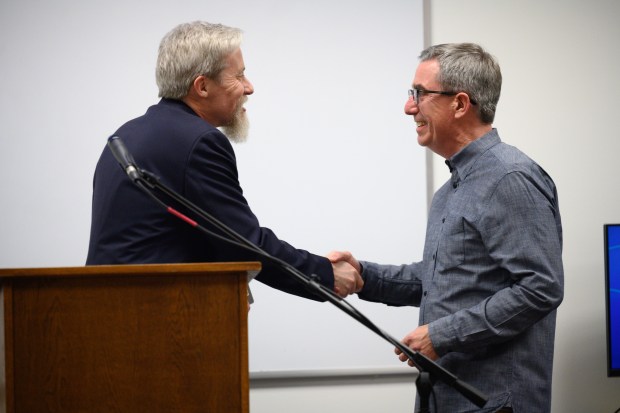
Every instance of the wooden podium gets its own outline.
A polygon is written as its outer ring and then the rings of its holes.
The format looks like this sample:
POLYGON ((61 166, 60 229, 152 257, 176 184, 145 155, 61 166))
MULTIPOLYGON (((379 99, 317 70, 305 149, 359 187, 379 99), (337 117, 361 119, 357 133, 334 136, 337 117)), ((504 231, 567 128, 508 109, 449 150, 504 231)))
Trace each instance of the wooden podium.
POLYGON ((215 263, 211 264, 188 264, 93 266, 64 268, 0 269, 2 333, 0 337, 2 360, 0 367, 0 412, 172 412, 247 413, 249 409, 247 318, 247 276, 260 270, 260 263, 215 263))

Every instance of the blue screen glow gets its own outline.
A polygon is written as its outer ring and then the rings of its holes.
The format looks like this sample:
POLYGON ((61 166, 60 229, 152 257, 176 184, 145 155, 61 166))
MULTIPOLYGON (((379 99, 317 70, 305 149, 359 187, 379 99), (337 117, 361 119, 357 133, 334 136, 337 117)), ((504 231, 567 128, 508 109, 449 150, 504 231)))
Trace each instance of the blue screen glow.
POLYGON ((607 277, 608 295, 607 299, 608 305, 608 319, 609 370, 610 375, 620 375, 620 224, 615 225, 606 225, 606 243, 607 249, 606 253, 607 259, 607 277))

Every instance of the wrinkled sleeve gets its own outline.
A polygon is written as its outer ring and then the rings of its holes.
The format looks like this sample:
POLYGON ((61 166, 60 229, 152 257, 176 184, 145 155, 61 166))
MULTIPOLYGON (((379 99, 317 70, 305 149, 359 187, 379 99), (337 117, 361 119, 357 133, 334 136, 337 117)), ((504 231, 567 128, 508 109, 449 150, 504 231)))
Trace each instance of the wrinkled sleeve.
MULTIPOLYGON (((269 254, 291 265, 308 276, 316 275, 319 282, 332 290, 334 283, 332 266, 328 259, 294 247, 277 237, 273 231, 260 225, 258 219, 251 210, 244 196, 239 182, 235 156, 231 144, 225 136, 216 131, 196 141, 187 164, 185 187, 189 198, 194 200, 209 213, 269 254)), ((217 255, 223 260, 260 260, 263 264, 263 269, 256 279, 270 286, 292 294, 314 299, 318 298, 304 289, 306 288, 290 275, 271 262, 244 250, 230 246, 220 247, 217 255)))
POLYGON ((419 306, 420 304, 422 286, 419 274, 423 263, 415 263, 407 265, 382 265, 363 261, 361 263, 363 268, 362 275, 364 282, 364 286, 362 290, 358 295, 361 299, 368 301, 384 303, 393 306, 419 306))

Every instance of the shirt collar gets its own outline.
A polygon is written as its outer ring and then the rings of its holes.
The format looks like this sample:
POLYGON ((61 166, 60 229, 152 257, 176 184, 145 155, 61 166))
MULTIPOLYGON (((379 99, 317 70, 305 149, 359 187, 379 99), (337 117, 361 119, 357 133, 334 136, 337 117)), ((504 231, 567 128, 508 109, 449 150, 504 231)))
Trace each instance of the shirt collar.
POLYGON ((472 168, 481 155, 492 147, 501 142, 496 128, 493 129, 481 137, 471 142, 450 158, 445 161, 446 165, 451 169, 453 185, 466 178, 472 168))

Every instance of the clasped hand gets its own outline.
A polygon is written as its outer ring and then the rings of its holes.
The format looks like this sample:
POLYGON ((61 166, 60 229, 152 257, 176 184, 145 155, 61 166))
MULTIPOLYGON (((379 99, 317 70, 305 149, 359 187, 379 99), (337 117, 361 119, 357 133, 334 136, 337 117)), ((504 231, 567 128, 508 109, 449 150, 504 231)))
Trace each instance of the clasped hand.
POLYGON ((358 293, 363 287, 364 283, 361 277, 361 268, 359 262, 354 258, 350 252, 331 251, 326 257, 331 261, 334 274, 334 292, 344 298, 351 294, 358 293))

